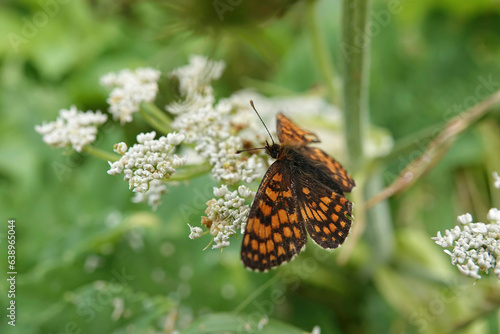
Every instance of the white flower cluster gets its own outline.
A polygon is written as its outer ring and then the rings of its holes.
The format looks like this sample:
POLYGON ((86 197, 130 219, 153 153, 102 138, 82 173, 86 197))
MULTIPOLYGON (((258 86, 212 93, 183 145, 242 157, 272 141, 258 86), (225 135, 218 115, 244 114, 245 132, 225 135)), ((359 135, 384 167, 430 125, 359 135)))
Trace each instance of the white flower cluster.
POLYGON ((194 151, 201 157, 209 161, 212 167, 212 174, 217 181, 232 185, 241 181, 250 183, 265 172, 267 158, 264 152, 260 154, 255 154, 248 158, 235 152, 242 149, 245 144, 251 147, 261 146, 266 134, 258 119, 250 108, 247 99, 244 106, 239 104, 241 99, 223 99, 216 104, 211 85, 211 81, 220 77, 225 66, 223 62, 215 62, 200 56, 191 56, 189 65, 174 70, 171 74, 179 80, 180 90, 183 101, 168 105, 166 109, 177 116, 170 126, 186 136, 185 143, 195 143, 194 151))
POLYGON ((214 103, 213 89, 210 84, 212 80, 219 79, 225 67, 225 62, 212 61, 205 57, 197 55, 190 56, 188 65, 178 68, 171 72, 170 76, 178 79, 179 83, 179 91, 184 100, 179 103, 174 103, 167 106, 167 110, 175 114, 180 114, 187 111, 209 105, 214 103))
POLYGON ((151 68, 139 68, 134 71, 127 69, 122 70, 117 73, 109 73, 100 78, 101 85, 102 85, 113 89, 107 101, 110 106, 109 111, 113 116, 113 120, 120 120, 121 125, 132 121, 132 114, 138 111, 142 102, 154 102, 158 89, 158 82, 161 72, 151 68))
POLYGON ((468 213, 457 217, 458 222, 464 226, 456 226, 450 230, 446 230, 443 237, 439 231, 436 237, 432 238, 437 244, 445 248, 452 248, 452 250, 445 249, 444 252, 450 256, 452 264, 456 266, 462 274, 478 279, 481 278, 480 272, 488 273, 491 268, 500 281, 500 210, 493 208, 488 211, 487 219, 491 222, 488 225, 480 222, 474 224, 472 216, 468 213))
POLYGON ((90 111, 84 112, 78 110, 75 106, 71 106, 69 110, 63 109, 59 110, 59 116, 54 122, 44 123, 41 125, 36 125, 35 129, 39 134, 43 135, 44 142, 51 146, 60 148, 71 145, 74 150, 80 153, 84 146, 89 144, 95 141, 97 133, 97 127, 106 122, 108 116, 103 114, 99 111, 95 112, 90 111))
POLYGON ((155 183, 153 189, 150 184, 154 180, 163 180, 168 178, 177 170, 175 169, 186 164, 186 158, 171 154, 171 151, 184 140, 184 134, 170 133, 155 140, 156 133, 154 131, 146 134, 142 133, 137 136, 137 143, 127 149, 126 143, 120 143, 115 145, 114 150, 123 156, 116 162, 109 162, 110 166, 108 174, 113 175, 124 174, 124 180, 129 182, 129 187, 135 192, 145 193, 149 190, 156 189, 158 193, 164 192, 163 188, 159 187, 155 183))
MULTIPOLYGON (((222 185, 219 189, 214 187, 213 193, 216 198, 214 198, 207 202, 206 217, 202 217, 202 222, 214 238, 215 243, 211 248, 223 248, 229 246, 229 238, 234 235, 239 231, 244 232, 250 209, 244 200, 255 196, 255 193, 245 186, 241 185, 237 190, 230 192, 226 185, 222 185)), ((193 227, 189 226, 191 231, 190 238, 192 239, 201 237, 203 233, 201 227, 193 227)))
POLYGON ((266 168, 266 157, 255 153, 248 158, 234 153, 243 147, 242 138, 231 136, 224 141, 217 143, 213 147, 217 149, 210 153, 208 157, 210 163, 213 167, 212 170, 212 174, 217 181, 229 184, 234 184, 240 181, 250 183, 262 176, 266 168))

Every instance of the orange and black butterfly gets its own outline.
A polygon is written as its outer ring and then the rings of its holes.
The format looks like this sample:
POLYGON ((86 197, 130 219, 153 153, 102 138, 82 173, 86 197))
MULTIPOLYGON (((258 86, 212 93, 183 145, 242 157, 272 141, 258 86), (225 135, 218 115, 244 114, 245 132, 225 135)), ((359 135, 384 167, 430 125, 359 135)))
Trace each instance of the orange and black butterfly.
POLYGON ((272 145, 267 142, 265 148, 270 157, 277 159, 268 169, 259 187, 250 211, 241 248, 241 257, 245 267, 258 271, 266 271, 291 260, 304 249, 307 239, 306 230, 314 241, 320 246, 327 249, 336 248, 344 242, 350 230, 352 203, 344 196, 344 192, 350 192, 356 184, 339 163, 320 149, 306 145, 320 141, 314 133, 301 129, 281 113, 277 115, 277 133, 280 144, 275 143, 271 135, 272 145))

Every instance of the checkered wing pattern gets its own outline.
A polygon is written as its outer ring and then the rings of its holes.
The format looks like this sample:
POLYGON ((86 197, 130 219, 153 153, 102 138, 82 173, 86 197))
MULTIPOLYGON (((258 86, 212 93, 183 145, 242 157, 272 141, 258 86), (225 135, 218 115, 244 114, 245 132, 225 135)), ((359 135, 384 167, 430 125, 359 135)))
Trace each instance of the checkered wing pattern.
POLYGON ((308 232, 314 242, 323 248, 331 249, 336 248, 344 242, 349 232, 351 224, 352 203, 343 196, 313 178, 299 177, 296 189, 296 196, 298 200, 299 210, 301 219, 300 220, 304 222, 308 232))
POLYGON ((303 146, 301 149, 301 153, 310 161, 315 164, 317 168, 319 168, 327 175, 331 177, 333 181, 337 183, 341 190, 346 192, 350 192, 355 185, 355 181, 348 175, 346 171, 338 162, 323 151, 321 149, 314 147, 303 146))
POLYGON ((246 227, 241 250, 241 257, 245 267, 259 271, 266 271, 289 261, 303 249, 307 240, 306 229, 300 215, 297 199, 293 193, 290 171, 285 162, 277 160, 270 166, 259 187, 251 209, 246 227))
POLYGON ((279 139, 281 143, 291 143, 299 145, 304 145, 308 143, 319 142, 320 141, 316 134, 302 129, 297 126, 289 119, 280 112, 277 116, 277 134, 279 139))

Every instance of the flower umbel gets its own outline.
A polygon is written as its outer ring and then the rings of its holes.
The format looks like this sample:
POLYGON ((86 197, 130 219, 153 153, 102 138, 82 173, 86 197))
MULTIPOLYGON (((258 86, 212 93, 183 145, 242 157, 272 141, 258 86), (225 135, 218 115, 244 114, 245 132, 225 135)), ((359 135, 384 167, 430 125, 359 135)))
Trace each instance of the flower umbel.
POLYGON ((103 114, 99 111, 95 112, 90 111, 84 112, 78 110, 75 106, 71 106, 69 110, 65 109, 60 109, 59 116, 54 122, 44 123, 41 125, 36 125, 35 129, 39 134, 43 135, 44 142, 51 146, 60 148, 70 146, 78 152, 82 151, 83 147, 95 141, 97 133, 97 127, 107 121, 107 116, 103 114))
MULTIPOLYGON (((111 165, 108 174, 113 175, 117 175, 123 173, 125 181, 129 181, 129 187, 135 192, 144 193, 151 189, 151 182, 154 180, 164 180, 169 178, 175 172, 177 168, 185 165, 186 159, 170 153, 184 140, 184 134, 172 133, 154 140, 156 134, 154 131, 146 134, 142 133, 137 136, 138 143, 126 150, 127 147, 125 143, 119 143, 115 145, 115 152, 123 155, 117 162, 107 162, 111 165)), ((157 188, 157 182, 153 185, 157 188)), ((156 193, 165 192, 162 190, 156 193)))
POLYGON ((481 278, 480 272, 488 273, 489 269, 493 269, 495 274, 500 282, 500 210, 493 208, 488 212, 487 219, 491 222, 487 224, 481 222, 473 223, 473 217, 468 213, 462 215, 457 218, 458 222, 464 226, 456 226, 450 230, 446 230, 444 237, 439 231, 436 237, 432 238, 437 244, 445 248, 452 248, 452 250, 446 249, 443 251, 450 256, 452 264, 456 265, 460 272, 465 275, 478 279, 481 278))
POLYGON ((161 72, 151 68, 139 68, 134 71, 125 69, 117 73, 109 73, 101 77, 100 81, 102 85, 113 89, 107 101, 110 106, 109 111, 113 116, 113 120, 120 120, 121 125, 132 121, 132 114, 138 111, 142 102, 154 102, 158 89, 158 82, 161 72))
MULTIPOLYGON (((245 204, 245 199, 253 198, 256 194, 243 185, 236 190, 231 192, 226 185, 222 185, 219 189, 214 187, 213 192, 215 197, 207 202, 206 217, 202 217, 202 223, 210 232, 215 243, 211 248, 223 248, 229 246, 229 238, 239 231, 243 232, 245 228, 248 216, 250 210, 249 205, 245 204)), ((200 228, 190 226, 191 231, 190 238, 192 239, 201 237, 202 235, 200 228)))

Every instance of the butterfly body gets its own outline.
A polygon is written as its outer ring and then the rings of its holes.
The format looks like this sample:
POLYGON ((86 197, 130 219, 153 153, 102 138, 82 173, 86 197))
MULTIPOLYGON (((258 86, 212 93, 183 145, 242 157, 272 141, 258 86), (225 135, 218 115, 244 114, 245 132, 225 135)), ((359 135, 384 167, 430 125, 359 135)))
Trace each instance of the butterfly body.
POLYGON ((324 248, 335 248, 342 244, 350 230, 352 204, 343 196, 345 191, 349 191, 356 185, 339 163, 318 148, 306 146, 310 143, 319 141, 316 135, 299 128, 281 113, 277 115, 277 131, 280 144, 266 142, 265 148, 268 154, 276 160, 268 169, 257 191, 249 216, 244 235, 241 252, 242 261, 247 268, 259 271, 266 271, 289 261, 303 250, 307 241, 307 232, 318 245, 324 248))

